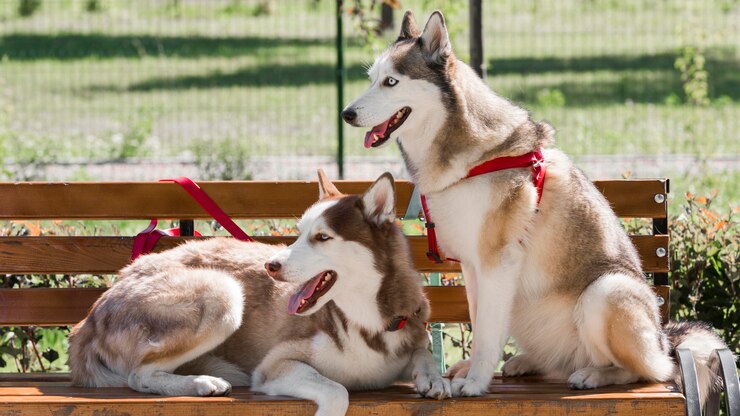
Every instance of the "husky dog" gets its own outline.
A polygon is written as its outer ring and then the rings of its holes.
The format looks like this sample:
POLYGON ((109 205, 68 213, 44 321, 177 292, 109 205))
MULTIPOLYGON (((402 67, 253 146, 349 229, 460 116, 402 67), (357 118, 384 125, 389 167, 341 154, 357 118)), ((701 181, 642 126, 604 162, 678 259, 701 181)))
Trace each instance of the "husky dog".
POLYGON ((539 373, 567 377, 571 386, 581 389, 639 381, 665 381, 679 376, 671 354, 675 347, 690 347, 697 362, 703 397, 716 387, 717 376, 710 368, 710 352, 725 345, 712 330, 697 324, 672 324, 663 329, 655 296, 645 281, 637 253, 605 198, 562 152, 552 147, 555 133, 550 125, 532 120, 527 111, 492 92, 473 70, 454 56, 442 13, 434 12, 421 32, 410 12, 405 13, 399 39, 377 59, 369 70, 370 88, 343 110, 343 118, 351 125, 372 128, 365 136, 365 148, 378 148, 396 139, 406 166, 427 202, 443 252, 461 261, 475 337, 470 360, 456 363, 451 369, 453 396, 477 396, 487 391, 509 333, 525 352, 505 362, 504 375, 539 373), (504 170, 465 179, 471 168, 494 158, 523 155, 544 147, 546 177, 540 203, 530 168, 504 170))
POLYGON ((74 385, 93 387, 128 386, 137 391, 168 395, 213 396, 228 395, 232 386, 245 386, 270 395, 291 395, 318 403, 317 415, 344 415, 348 407, 348 390, 384 388, 400 378, 413 379, 421 396, 443 399, 450 396, 450 382, 439 374, 429 351, 425 324, 430 312, 405 236, 395 224, 394 178, 386 172, 361 196, 343 196, 320 170, 320 200, 306 211, 299 223, 300 237, 288 247, 218 238, 184 244, 167 252, 145 255, 121 271, 120 280, 97 301, 86 318, 73 329, 70 339, 70 365, 74 385))

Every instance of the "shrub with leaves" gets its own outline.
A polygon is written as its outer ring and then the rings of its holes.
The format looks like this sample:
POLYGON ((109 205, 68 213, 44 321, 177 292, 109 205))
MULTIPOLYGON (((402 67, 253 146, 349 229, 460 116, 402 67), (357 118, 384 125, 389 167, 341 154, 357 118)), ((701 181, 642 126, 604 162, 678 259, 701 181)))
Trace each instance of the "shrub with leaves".
POLYGON ((249 170, 250 154, 250 149, 244 141, 233 139, 224 139, 216 141, 200 141, 193 146, 192 150, 198 171, 198 178, 202 180, 248 180, 253 176, 249 170))
MULTIPOLYGON (((50 327, 46 328, 30 326, 28 327, 0 327, 0 371, 27 372, 68 371, 66 360, 67 354, 67 340, 69 327, 50 327)), ((0 276, 0 288, 9 289, 49 287, 55 288, 68 287, 99 287, 111 285, 111 277, 92 275, 21 275, 7 274, 0 276)), ((95 234, 97 230, 82 226, 78 227, 57 221, 49 222, 27 221, 25 222, 9 222, 0 224, 0 236, 17 237, 48 235, 64 235, 95 234)))
POLYGON ((19 16, 24 17, 30 17, 40 8, 42 3, 41 0, 19 0, 17 11, 19 16))
POLYGON ((686 201, 681 214, 671 220, 672 279, 673 288, 671 307, 673 318, 679 320, 699 320, 707 322, 717 329, 725 341, 736 354, 740 354, 740 276, 738 272, 738 258, 740 254, 737 232, 738 222, 735 216, 739 211, 738 207, 715 210, 712 205, 716 192, 709 197, 686 194, 686 201))
POLYGON ((674 64, 676 69, 679 70, 687 103, 697 106, 705 106, 710 103, 709 96, 708 72, 705 67, 706 58, 702 49, 693 45, 681 47, 681 51, 674 64))

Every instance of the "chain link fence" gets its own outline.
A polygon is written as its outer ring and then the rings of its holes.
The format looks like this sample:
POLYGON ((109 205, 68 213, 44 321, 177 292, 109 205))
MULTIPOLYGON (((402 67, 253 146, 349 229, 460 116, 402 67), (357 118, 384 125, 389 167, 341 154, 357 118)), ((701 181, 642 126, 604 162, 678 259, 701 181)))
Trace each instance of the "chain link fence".
MULTIPOLYGON (((336 2, 331 0, 0 0, 0 157, 4 160, 3 179, 104 180, 154 180, 171 175, 189 175, 198 179, 307 179, 321 166, 337 177, 337 108, 336 73, 336 2)), ((697 192, 710 187, 727 187, 738 178, 740 98, 740 4, 735 0, 688 1, 528 0, 483 1, 483 40, 488 83, 499 93, 530 109, 534 118, 549 120, 558 130, 558 142, 592 177, 671 176, 680 188, 697 192)), ((365 68, 396 35, 403 9, 413 9, 421 24, 434 8, 444 10, 458 57, 469 60, 469 13, 467 0, 437 0, 391 1, 403 8, 387 13, 385 26, 395 26, 378 35, 381 1, 345 1, 346 102, 367 88, 365 68)), ((372 178, 385 169, 404 177, 397 148, 369 152, 361 147, 363 131, 345 126, 346 178, 372 178)))

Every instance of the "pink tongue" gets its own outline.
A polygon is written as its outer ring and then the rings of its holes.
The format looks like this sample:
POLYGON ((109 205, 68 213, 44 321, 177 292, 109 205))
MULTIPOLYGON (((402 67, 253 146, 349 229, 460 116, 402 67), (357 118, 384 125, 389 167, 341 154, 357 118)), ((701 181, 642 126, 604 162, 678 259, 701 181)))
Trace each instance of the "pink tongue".
POLYGON ((291 296, 289 300, 288 313, 295 316, 300 306, 302 300, 310 298, 316 288, 324 277, 326 273, 321 273, 316 277, 311 280, 307 283, 304 286, 299 292, 291 296))
POLYGON ((371 148, 373 143, 374 136, 376 135, 381 138, 384 136, 389 124, 391 120, 390 118, 382 123, 372 128, 372 130, 367 132, 365 138, 364 144, 365 148, 371 148))

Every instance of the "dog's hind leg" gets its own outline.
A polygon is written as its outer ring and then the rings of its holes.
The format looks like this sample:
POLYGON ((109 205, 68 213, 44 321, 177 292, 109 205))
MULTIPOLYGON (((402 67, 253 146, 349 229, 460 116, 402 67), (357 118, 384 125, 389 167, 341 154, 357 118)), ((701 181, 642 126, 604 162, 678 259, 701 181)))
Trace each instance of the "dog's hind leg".
POLYGON ((529 355, 525 353, 521 353, 508 359, 504 364, 502 371, 503 375, 508 377, 523 376, 523 375, 536 374, 539 372, 536 363, 534 363, 529 355))
POLYGON ((243 298, 241 285, 229 275, 211 270, 189 270, 171 278, 171 284, 157 306, 147 305, 149 314, 145 317, 150 324, 146 331, 145 339, 142 335, 138 364, 128 373, 128 385, 138 391, 169 395, 207 396, 228 394, 232 386, 225 380, 210 374, 185 376, 172 374, 177 368, 209 352, 221 344, 240 327, 243 310, 243 298))
POLYGON ((662 381, 669 379, 675 366, 663 347, 663 334, 660 328, 657 309, 653 295, 648 287, 641 285, 633 278, 620 274, 608 274, 600 277, 582 294, 576 314, 579 318, 579 333, 583 344, 588 348, 591 359, 591 366, 579 369, 570 376, 569 381, 574 388, 593 388, 606 385, 631 383, 639 380, 662 381))
POLYGON ((237 365, 213 354, 206 354, 198 358, 181 366, 176 370, 176 374, 185 375, 206 374, 212 376, 221 378, 225 380, 233 386, 246 387, 250 386, 251 382, 251 376, 246 373, 237 365))

